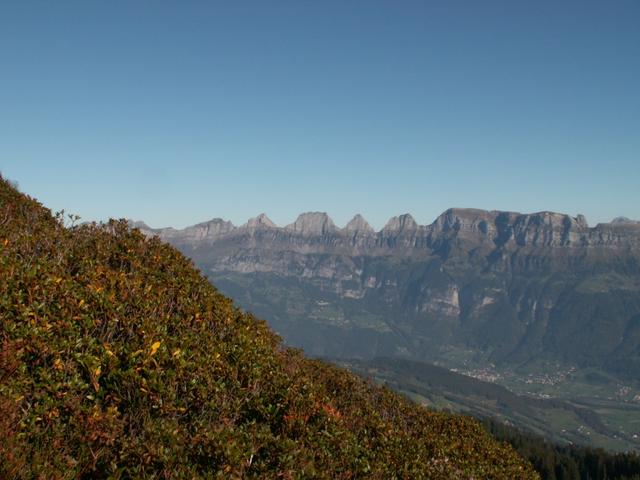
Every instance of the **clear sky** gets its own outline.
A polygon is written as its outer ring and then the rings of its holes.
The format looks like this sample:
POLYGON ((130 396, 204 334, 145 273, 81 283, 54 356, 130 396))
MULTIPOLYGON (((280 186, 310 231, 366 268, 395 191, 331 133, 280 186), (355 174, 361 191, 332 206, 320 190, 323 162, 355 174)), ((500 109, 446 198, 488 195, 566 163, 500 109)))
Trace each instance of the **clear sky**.
POLYGON ((239 224, 264 211, 280 226, 291 222, 302 211, 327 211, 340 226, 359 211, 378 229, 390 216, 408 212, 424 225, 448 207, 470 207, 528 212, 547 210, 586 215, 591 224, 620 215, 640 219, 640 0, 591 1, 455 1, 203 1, 52 1, 7 0, 0 2, 0 171, 49 207, 77 213, 87 221, 123 217, 143 220, 152 226, 184 226, 219 216, 239 224))

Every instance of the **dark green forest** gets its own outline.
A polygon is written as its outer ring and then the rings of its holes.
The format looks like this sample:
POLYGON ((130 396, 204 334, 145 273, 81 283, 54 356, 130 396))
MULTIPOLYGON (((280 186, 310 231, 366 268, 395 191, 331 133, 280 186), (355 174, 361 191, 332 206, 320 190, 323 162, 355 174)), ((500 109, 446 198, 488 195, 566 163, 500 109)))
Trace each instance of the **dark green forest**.
POLYGON ((491 419, 482 419, 484 427, 498 440, 507 442, 524 458, 530 461, 542 478, 548 480, 636 480, 640 479, 640 456, 636 453, 611 453, 601 449, 569 445, 561 446, 554 444, 539 436, 527 433, 491 419))

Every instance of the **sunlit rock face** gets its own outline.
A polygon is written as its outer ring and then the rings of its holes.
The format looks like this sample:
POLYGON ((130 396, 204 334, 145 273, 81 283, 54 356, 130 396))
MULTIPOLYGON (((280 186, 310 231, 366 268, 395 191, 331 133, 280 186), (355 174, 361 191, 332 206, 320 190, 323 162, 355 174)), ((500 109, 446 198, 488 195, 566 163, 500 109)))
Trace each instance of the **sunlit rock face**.
POLYGON ((264 213, 237 227, 219 218, 183 229, 153 229, 140 222, 133 224, 149 235, 157 235, 190 256, 218 287, 246 308, 267 319, 287 340, 313 354, 339 356, 399 355, 422 360, 447 362, 446 351, 465 351, 477 361, 518 365, 540 359, 640 373, 640 223, 625 218, 590 228, 585 218, 552 212, 522 213, 455 208, 444 211, 431 225, 419 225, 409 213, 392 218, 377 233, 360 214, 340 229, 325 212, 302 213, 292 224, 279 228, 264 213))

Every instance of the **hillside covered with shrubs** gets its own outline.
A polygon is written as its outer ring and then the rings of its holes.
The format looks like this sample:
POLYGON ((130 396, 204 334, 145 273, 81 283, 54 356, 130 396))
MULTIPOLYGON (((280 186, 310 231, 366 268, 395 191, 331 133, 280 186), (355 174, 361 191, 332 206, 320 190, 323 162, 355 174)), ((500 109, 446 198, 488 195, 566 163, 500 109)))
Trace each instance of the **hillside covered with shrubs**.
POLYGON ((0 478, 74 479, 79 478, 383 478, 534 479, 538 474, 508 446, 497 442, 473 419, 429 411, 334 366, 304 358, 300 352, 284 347, 264 322, 236 308, 231 300, 221 295, 178 251, 156 239, 148 239, 122 222, 64 227, 64 216, 54 214, 0 178, 0 466, 0 478))

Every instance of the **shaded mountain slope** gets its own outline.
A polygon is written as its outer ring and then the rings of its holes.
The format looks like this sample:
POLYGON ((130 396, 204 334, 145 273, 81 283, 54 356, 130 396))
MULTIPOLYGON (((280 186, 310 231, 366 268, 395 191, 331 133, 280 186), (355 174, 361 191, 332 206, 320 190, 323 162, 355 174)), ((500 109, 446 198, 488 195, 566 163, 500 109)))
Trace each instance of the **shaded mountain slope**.
POLYGON ((223 296, 177 250, 129 229, 125 222, 66 228, 44 208, 0 179, 0 433, 0 478, 506 478, 536 478, 535 472, 508 446, 495 442, 478 423, 468 418, 427 411, 384 389, 373 386, 340 369, 302 357, 297 351, 286 349, 264 323, 239 310, 223 296))

